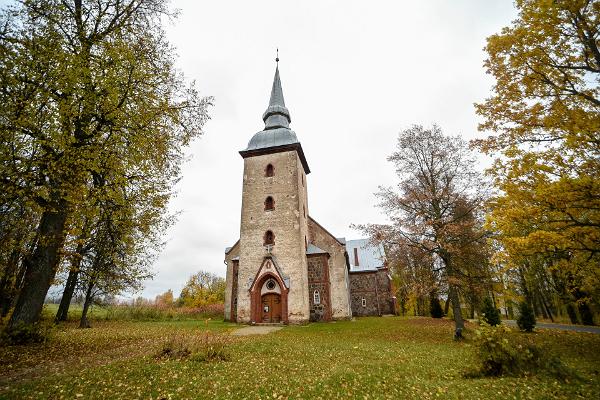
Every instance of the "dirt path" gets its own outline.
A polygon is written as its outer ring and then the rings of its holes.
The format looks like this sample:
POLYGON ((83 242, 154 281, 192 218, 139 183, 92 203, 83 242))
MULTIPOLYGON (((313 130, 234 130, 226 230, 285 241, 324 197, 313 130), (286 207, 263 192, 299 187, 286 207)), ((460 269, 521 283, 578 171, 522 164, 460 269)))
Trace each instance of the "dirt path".
POLYGON ((262 335, 277 331, 283 328, 279 326, 249 326, 242 328, 233 331, 232 335, 239 336, 258 335, 262 335))

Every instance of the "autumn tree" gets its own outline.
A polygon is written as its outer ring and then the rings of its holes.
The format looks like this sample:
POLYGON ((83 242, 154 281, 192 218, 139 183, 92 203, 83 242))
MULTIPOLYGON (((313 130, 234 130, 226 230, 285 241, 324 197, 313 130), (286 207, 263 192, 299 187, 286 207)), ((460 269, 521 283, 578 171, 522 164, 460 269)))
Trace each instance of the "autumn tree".
POLYGON ((200 271, 189 278, 181 292, 178 301, 180 305, 188 307, 198 307, 213 304, 221 303, 224 301, 225 285, 225 279, 207 271, 200 271))
MULTIPOLYGON (((446 137, 437 125, 429 129, 416 125, 399 133, 396 151, 387 159, 394 163, 400 182, 396 188, 379 188, 380 206, 390 221, 389 225, 375 225, 359 226, 375 241, 383 242, 387 248, 397 248, 401 254, 403 246, 413 247, 433 258, 433 271, 439 273, 443 282, 448 287, 448 297, 451 302, 458 337, 464 327, 459 294, 468 247, 485 237, 485 233, 476 229, 479 214, 487 193, 487 187, 475 167, 475 160, 464 141, 457 137, 446 137)), ((483 267, 485 260, 474 260, 473 268, 483 267)))
POLYGON ((582 313, 589 316, 589 305, 600 302, 600 23, 600 0, 516 0, 519 17, 500 32, 488 38, 486 68, 496 79, 491 97, 476 106, 477 113, 485 119, 479 128, 492 134, 473 143, 483 151, 497 157, 490 171, 501 193, 492 200, 490 226, 497 232, 506 264, 513 269, 529 270, 543 268, 546 276, 553 276, 559 293, 569 303, 576 302, 582 313))
POLYGON ((155 305, 160 306, 166 306, 168 307, 173 305, 174 303, 174 297, 172 289, 168 289, 167 291, 161 294, 156 296, 155 301, 155 305))
POLYGON ((174 53, 165 38, 160 20, 173 16, 165 0, 124 0, 104 1, 28 0, 5 8, 0 17, 0 125, 0 178, 7 197, 19 198, 40 217, 32 227, 37 237, 23 263, 25 270, 23 284, 10 321, 10 326, 35 322, 39 317, 45 296, 55 276, 69 230, 69 224, 78 205, 85 203, 89 187, 100 177, 110 182, 106 195, 116 203, 123 200, 123 186, 139 185, 151 195, 158 185, 160 192, 152 198, 163 204, 169 196, 173 184, 178 178, 183 146, 202 131, 211 99, 200 97, 193 86, 186 85, 182 75, 174 68, 174 53))

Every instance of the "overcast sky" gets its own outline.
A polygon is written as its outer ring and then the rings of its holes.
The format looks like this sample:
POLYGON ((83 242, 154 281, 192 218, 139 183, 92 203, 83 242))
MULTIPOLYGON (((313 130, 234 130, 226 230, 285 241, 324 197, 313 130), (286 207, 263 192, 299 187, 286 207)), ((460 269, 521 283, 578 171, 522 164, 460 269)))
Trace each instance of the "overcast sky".
POLYGON ((183 176, 171 205, 172 209, 182 211, 177 224, 166 233, 167 244, 156 264, 156 277, 147 283, 142 295, 150 298, 171 288, 177 297, 188 276, 202 268, 225 277, 224 250, 239 238, 243 160, 237 151, 244 149, 252 135, 264 127, 261 117, 267 106, 275 68, 275 49, 279 47, 281 80, 286 103, 292 118, 291 128, 297 133, 312 173, 307 177, 310 215, 337 237, 359 238, 361 234, 349 228, 350 223, 384 222, 384 218, 375 207, 377 185, 395 185, 394 168, 385 158, 393 151, 398 133, 412 124, 439 124, 446 133, 470 139, 479 136, 473 104, 488 97, 493 80, 483 68, 485 38, 509 24, 517 16, 511 0, 433 1, 181 1, 172 1, 180 11, 180 17, 167 27, 170 42, 177 48, 179 67, 189 79, 194 79, 203 94, 216 97, 210 120, 205 127, 205 135, 186 150, 190 158, 183 168, 183 176))

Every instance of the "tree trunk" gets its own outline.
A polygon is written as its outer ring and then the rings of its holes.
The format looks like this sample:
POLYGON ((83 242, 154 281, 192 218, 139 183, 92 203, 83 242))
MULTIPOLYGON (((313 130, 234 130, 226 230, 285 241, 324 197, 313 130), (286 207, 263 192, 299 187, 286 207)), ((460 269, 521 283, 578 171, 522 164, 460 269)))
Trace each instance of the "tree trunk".
POLYGON ((551 321, 554 322, 553 314, 552 313, 547 303, 542 291, 540 289, 539 295, 540 293, 540 298, 542 305, 546 312, 546 313, 551 321))
POLYGON ((455 337, 459 338, 462 337, 462 331, 464 328, 464 322, 462 317, 459 298, 457 288, 453 285, 449 285, 449 299, 452 303, 454 318, 456 332, 455 333, 455 337))
POLYGON ((444 309, 444 315, 446 315, 447 316, 449 312, 450 299, 449 294, 445 302, 444 309))
POLYGON ((80 322, 79 328, 91 328, 91 326, 87 318, 87 314, 93 297, 92 294, 93 292, 94 282, 92 279, 89 284, 87 289, 83 308, 81 317, 80 322))
POLYGON ((32 255, 26 258, 26 268, 23 287, 20 293, 8 326, 13 327, 22 324, 32 324, 38 321, 41 314, 45 298, 55 276, 60 259, 59 253, 63 246, 65 236, 64 233, 67 216, 66 206, 63 202, 57 211, 44 211, 42 215, 38 229, 38 240, 32 255))
POLYGON ((1 317, 5 317, 8 313, 16 295, 17 295, 17 284, 18 266, 21 253, 21 248, 17 248, 12 251, 8 261, 8 264, 0 281, 0 310, 1 317))
POLYGON ((81 260, 79 257, 73 264, 69 273, 68 277, 58 310, 55 318, 55 322, 67 321, 68 312, 73 295, 77 284, 79 273, 79 268, 81 260))

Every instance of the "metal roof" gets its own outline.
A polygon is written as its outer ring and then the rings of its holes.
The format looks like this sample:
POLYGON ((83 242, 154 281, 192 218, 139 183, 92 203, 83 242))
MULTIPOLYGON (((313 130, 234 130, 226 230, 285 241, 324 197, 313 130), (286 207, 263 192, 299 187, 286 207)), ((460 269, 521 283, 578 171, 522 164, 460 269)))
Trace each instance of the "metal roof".
POLYGON ((252 137, 247 146, 246 151, 251 150, 255 150, 291 144, 299 143, 295 132, 287 128, 278 128, 274 129, 264 130, 257 133, 252 137))
POLYGON ((324 250, 323 250, 311 243, 309 243, 306 252, 307 255, 316 254, 328 254, 328 252, 324 250))
POLYGON ((286 108, 280 79, 278 67, 276 69, 270 99, 268 107, 262 117, 266 127, 262 131, 258 132, 251 138, 245 151, 249 151, 299 143, 295 132, 289 129, 289 124, 291 121, 289 110, 286 108))
POLYGON ((369 239, 359 239, 355 240, 346 240, 346 250, 348 253, 350 264, 350 272, 359 271, 376 270, 385 266, 384 264, 385 260, 385 253, 382 245, 376 246, 369 244, 369 239), (358 259, 358 266, 355 264, 354 249, 357 249, 358 259))

